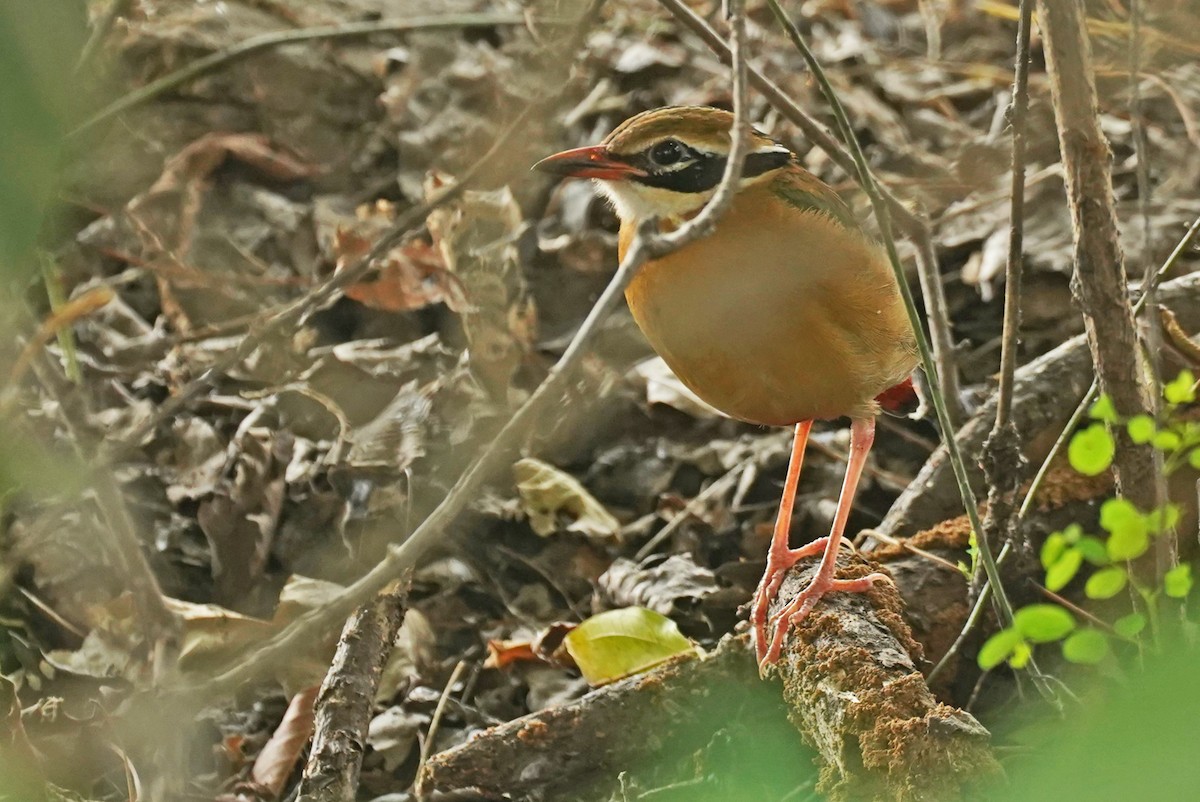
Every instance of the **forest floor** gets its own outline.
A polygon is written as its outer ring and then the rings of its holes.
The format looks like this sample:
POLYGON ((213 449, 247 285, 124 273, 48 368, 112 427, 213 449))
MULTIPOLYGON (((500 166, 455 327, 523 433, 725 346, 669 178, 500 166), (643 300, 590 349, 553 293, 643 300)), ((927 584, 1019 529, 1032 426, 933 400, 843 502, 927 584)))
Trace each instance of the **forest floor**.
MULTIPOLYGON (((70 135, 56 209, 43 234, 44 274, 23 291, 35 313, 16 324, 13 382, 0 401, 16 446, 4 469, 22 489, 3 497, 0 669, 7 678, 0 713, 33 751, 28 775, 86 799, 288 798, 295 790, 312 721, 312 692, 326 674, 343 619, 204 702, 165 702, 159 681, 200 687, 310 610, 320 610, 409 536, 549 372, 617 267, 616 217, 587 182, 559 182, 528 168, 549 153, 594 143, 633 113, 667 104, 729 105, 728 69, 654 0, 610 0, 587 29, 574 25, 583 3, 395 0, 137 0, 103 40, 87 76, 111 99, 262 33, 437 15, 445 26, 290 42, 226 61, 70 135), (334 292, 323 289, 432 195, 470 170, 469 192, 415 219, 370 271, 334 292), (17 360, 27 341, 44 346, 17 360)), ((404 619, 372 707, 359 799, 416 800, 418 772, 484 729, 580 701, 592 689, 561 645, 566 633, 598 612, 642 607, 667 618, 694 645, 710 653, 742 623, 762 566, 789 452, 790 432, 733 422, 701 403, 669 373, 623 308, 604 325, 566 395, 522 435, 520 459, 493 476, 403 582, 404 619)), ((814 0, 788 5, 828 71, 876 175, 931 225, 968 418, 995 392, 1009 218, 1009 126, 1015 4, 814 0)), ((525 799, 822 799, 811 750, 783 713, 777 685, 756 680, 749 649, 741 649, 707 695, 722 700, 680 723, 625 720, 629 765, 589 754, 541 752, 508 794, 525 799)), ((1200 61, 1173 32, 1198 23, 1187 3, 1158 4, 1146 24, 1139 103, 1152 196, 1139 203, 1123 5, 1093 1, 1093 54, 1128 270, 1135 279, 1166 259, 1200 211, 1200 61)), ((1040 42, 1035 34, 1031 84, 1020 364, 1028 364, 1084 331, 1071 295, 1072 232, 1040 42)), ((941 434, 931 422, 891 419, 882 424, 847 532, 875 528, 935 450, 941 434)), ((962 524, 938 541, 934 527, 959 511, 952 487, 940 509, 883 527, 893 537, 922 534, 941 560, 942 608, 910 609, 927 672, 963 624, 966 582, 952 567, 968 553, 962 524)), ((817 423, 793 519, 798 542, 828 531, 849 441, 845 420, 817 423)), ((1019 688, 1008 670, 980 674, 970 657, 980 638, 933 688, 941 701, 970 711, 1004 746, 1019 688)), ((749 2, 750 61, 831 130, 834 125, 813 80, 763 3, 749 2)), ((750 118, 844 196, 869 228, 869 204, 852 180, 755 92, 750 118)), ((1091 378, 1049 394, 1046 422, 1025 441, 1032 473, 1091 378)), ((471 779, 504 776, 482 756, 457 766, 425 798, 500 798, 471 779)), ((1093 526, 1098 489, 1088 486, 1071 512, 1093 526)), ((1200 256, 1187 252, 1168 279, 1200 269, 1200 256)), ((719 4, 688 3, 722 30, 719 4)))

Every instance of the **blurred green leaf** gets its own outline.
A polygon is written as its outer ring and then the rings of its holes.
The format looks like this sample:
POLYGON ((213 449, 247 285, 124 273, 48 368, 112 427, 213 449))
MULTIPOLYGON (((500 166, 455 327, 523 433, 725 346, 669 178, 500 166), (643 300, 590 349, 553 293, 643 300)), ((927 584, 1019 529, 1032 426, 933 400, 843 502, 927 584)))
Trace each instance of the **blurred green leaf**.
POLYGON ((1040 561, 1043 569, 1047 570, 1057 563, 1066 550, 1068 544, 1065 536, 1063 532, 1054 532, 1049 535, 1043 545, 1040 551, 1040 561))
POLYGON ((1097 664, 1108 655, 1110 648, 1108 638, 1099 630, 1087 628, 1073 633, 1063 642, 1062 648, 1064 657, 1071 662, 1082 664, 1097 664))
POLYGON ((1190 563, 1182 563, 1168 571, 1163 578, 1163 588, 1166 595, 1170 597, 1179 599, 1184 598, 1190 593, 1193 585, 1192 569, 1190 563))
POLYGON ((1119 418, 1110 396, 1103 392, 1092 405, 1089 411, 1089 416, 1094 419, 1102 421, 1110 424, 1118 422, 1119 418))
POLYGON ((1110 467, 1115 451, 1113 438, 1103 423, 1096 423, 1078 432, 1072 437, 1068 447, 1068 458, 1071 465, 1076 471, 1086 476, 1095 476, 1106 471, 1110 467))
POLYGON ((1025 668, 1028 664, 1032 656, 1032 647, 1025 641, 1021 639, 1015 646, 1008 662, 1011 667, 1018 670, 1025 668))
POLYGON ((1190 370, 1184 369, 1178 374, 1176 378, 1163 386, 1163 395, 1165 400, 1172 404, 1185 404, 1196 401, 1195 384, 1195 376, 1190 370))
POLYGON ((1172 431, 1166 430, 1157 432, 1151 440, 1153 447, 1165 452, 1174 452, 1182 445, 1182 441, 1178 434, 1172 431))
POLYGON ((1085 592, 1088 597, 1094 599, 1106 599, 1111 598, 1121 591, 1127 584, 1128 576, 1124 568, 1119 566, 1112 566, 1098 571, 1088 578, 1085 587, 1085 592))
POLYGON ((1119 634, 1128 638, 1134 638, 1144 629, 1147 623, 1147 619, 1142 613, 1134 612, 1117 619, 1113 624, 1114 630, 1119 634))
POLYGON ((1097 537, 1090 535, 1086 535, 1077 542, 1077 547, 1088 562, 1094 565, 1106 565, 1110 562, 1105 543, 1097 537))
POLYGON ((1154 419, 1150 416, 1145 414, 1139 414, 1130 419, 1127 424, 1127 431, 1132 441, 1137 444, 1144 444, 1150 442, 1156 433, 1157 429, 1154 419))
POLYGON ((1033 604, 1022 608, 1015 613, 1013 627, 1023 638, 1035 643, 1046 643, 1061 639, 1075 628, 1075 620, 1067 610, 1055 604, 1033 604))
POLYGON ((604 612, 588 618, 565 637, 567 649, 588 682, 593 686, 605 684, 648 669, 678 655, 698 652, 691 641, 681 634, 673 621, 657 612, 642 607, 631 607, 604 612))
POLYGON ((75 58, 82 43, 85 22, 80 4, 54 3, 0 3, 0 149, 5 161, 0 173, 0 264, 8 275, 17 267, 31 274, 37 265, 29 256, 40 229, 44 212, 55 186, 63 132, 72 112, 80 106, 80 77, 72 75, 75 58))
POLYGON ((1200 448, 1196 448, 1190 452, 1188 459, 1190 466, 1196 470, 1200 470, 1200 448))
POLYGON ((1123 498, 1114 498, 1105 501, 1101 508, 1100 517, 1100 525, 1111 534, 1106 546, 1109 557, 1114 561, 1131 560, 1143 554, 1148 546, 1148 529, 1146 519, 1131 502, 1123 498))
POLYGON ((1046 587, 1054 592, 1060 590, 1068 584, 1077 573, 1083 561, 1083 552, 1077 547, 1072 547, 1062 553, 1057 561, 1046 570, 1046 587))
POLYGON ((981 669, 988 670, 994 668, 1009 658, 1013 651, 1021 640, 1021 636, 1015 629, 1007 628, 994 633, 981 647, 977 656, 977 662, 981 669))

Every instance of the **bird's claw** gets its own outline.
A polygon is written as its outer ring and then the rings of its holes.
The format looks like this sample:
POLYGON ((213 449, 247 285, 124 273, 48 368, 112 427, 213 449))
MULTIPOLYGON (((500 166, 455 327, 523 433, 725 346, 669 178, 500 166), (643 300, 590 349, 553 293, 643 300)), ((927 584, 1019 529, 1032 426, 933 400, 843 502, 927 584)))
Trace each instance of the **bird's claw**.
POLYGON ((820 574, 783 609, 761 627, 755 620, 756 654, 758 658, 760 676, 766 675, 767 667, 778 661, 789 628, 800 623, 828 592, 866 592, 878 581, 893 582, 890 576, 876 572, 859 578, 851 579, 823 578, 820 574), (765 645, 765 626, 769 623, 773 630, 769 645, 765 645))

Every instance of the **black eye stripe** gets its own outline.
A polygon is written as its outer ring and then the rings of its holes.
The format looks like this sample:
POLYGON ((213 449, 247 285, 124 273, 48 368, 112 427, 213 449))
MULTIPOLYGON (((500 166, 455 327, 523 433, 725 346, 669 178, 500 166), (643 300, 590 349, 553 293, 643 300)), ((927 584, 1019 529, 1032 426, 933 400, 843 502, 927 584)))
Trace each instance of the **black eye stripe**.
MULTIPOLYGON (((634 162, 638 166, 647 171, 646 175, 632 176, 632 180, 644 185, 684 193, 708 192, 718 184, 724 171, 726 157, 700 153, 688 148, 695 160, 680 168, 665 172, 651 164, 634 162)), ((750 178, 786 165, 791 159, 790 152, 783 150, 749 153, 744 165, 743 178, 750 178)))

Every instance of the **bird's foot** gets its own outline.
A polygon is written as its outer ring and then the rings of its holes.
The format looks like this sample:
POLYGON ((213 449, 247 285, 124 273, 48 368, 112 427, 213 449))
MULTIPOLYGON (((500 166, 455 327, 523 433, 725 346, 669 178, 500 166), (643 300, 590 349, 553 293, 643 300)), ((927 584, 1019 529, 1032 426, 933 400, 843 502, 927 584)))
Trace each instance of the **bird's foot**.
POLYGON ((797 595, 787 606, 771 619, 772 635, 770 642, 763 652, 758 652, 760 675, 764 674, 767 666, 777 662, 788 631, 791 626, 798 624, 808 615, 825 594, 832 592, 852 592, 859 593, 867 591, 877 582, 892 582, 891 578, 885 574, 876 572, 856 579, 838 579, 819 573, 806 588, 797 595))
POLYGON ((767 620, 770 603, 774 599, 780 585, 788 570, 799 560, 823 554, 830 538, 824 536, 797 549, 772 549, 768 554, 767 566, 752 601, 751 621, 754 633, 756 655, 761 671, 767 651, 768 642, 766 636, 767 620))

